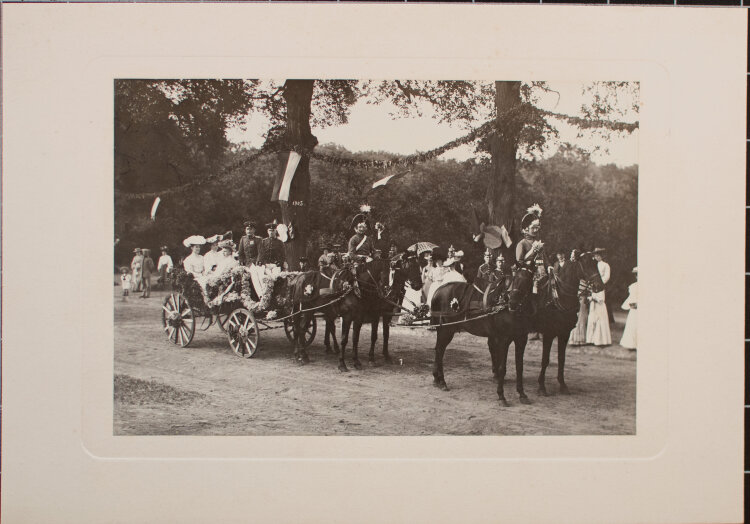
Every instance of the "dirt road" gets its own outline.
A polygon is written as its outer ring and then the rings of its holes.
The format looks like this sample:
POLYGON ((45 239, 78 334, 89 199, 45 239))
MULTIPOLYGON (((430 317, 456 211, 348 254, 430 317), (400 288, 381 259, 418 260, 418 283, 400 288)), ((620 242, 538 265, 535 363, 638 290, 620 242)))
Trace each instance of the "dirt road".
MULTIPOLYGON (((548 398, 536 394, 542 343, 532 340, 527 346, 524 362, 525 389, 533 404, 523 406, 517 399, 513 350, 509 352, 505 391, 511 407, 503 407, 498 403, 486 341, 464 333, 456 336, 445 354, 445 376, 451 391, 445 392, 433 387, 431 371, 435 332, 401 327, 391 328, 390 352, 403 365, 383 365, 380 340, 376 346, 376 366, 366 364, 371 335, 368 327, 363 327, 359 345, 363 370, 352 368, 350 347, 347 351, 348 374, 337 371, 337 357, 325 354, 321 331, 309 349, 312 363, 298 367, 291 359, 291 349, 282 329, 261 332, 260 349, 252 359, 239 358, 230 351, 226 336, 215 326, 206 331, 197 330, 192 344, 184 349, 169 343, 160 326, 161 292, 145 300, 133 295, 124 303, 116 286, 114 293, 114 435, 475 435, 618 435, 635 433, 636 354, 615 345, 604 350, 589 346, 569 348, 565 376, 572 395, 557 395, 556 344, 547 373, 548 398)), ((612 339, 619 340, 623 318, 618 316, 612 339)))

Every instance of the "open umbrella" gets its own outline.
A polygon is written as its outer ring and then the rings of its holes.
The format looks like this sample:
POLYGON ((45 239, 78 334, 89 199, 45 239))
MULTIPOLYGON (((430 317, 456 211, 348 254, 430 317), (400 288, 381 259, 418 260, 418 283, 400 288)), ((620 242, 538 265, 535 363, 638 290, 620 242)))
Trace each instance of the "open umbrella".
POLYGON ((417 255, 421 255, 422 253, 427 251, 431 251, 439 245, 429 242, 418 242, 408 248, 408 250, 413 250, 417 252, 417 255))

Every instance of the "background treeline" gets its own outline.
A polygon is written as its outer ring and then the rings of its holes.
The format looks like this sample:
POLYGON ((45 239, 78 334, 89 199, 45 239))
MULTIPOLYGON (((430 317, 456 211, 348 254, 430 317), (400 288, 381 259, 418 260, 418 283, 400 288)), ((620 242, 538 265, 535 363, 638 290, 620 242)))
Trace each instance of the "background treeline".
MULTIPOLYGON (((152 199, 129 200, 122 193, 157 190, 202 178, 201 169, 217 172, 254 151, 226 145, 220 160, 210 160, 203 151, 176 151, 177 147, 186 148, 185 140, 175 140, 174 147, 154 147, 145 137, 135 164, 147 164, 149 169, 115 169, 115 235, 121 240, 115 248, 115 262, 121 265, 129 263, 134 247, 149 247, 156 253, 160 245, 169 245, 175 262, 187 253, 180 241, 191 234, 211 235, 233 230, 236 241, 242 235, 242 221, 250 217, 260 224, 279 216, 278 205, 269 201, 274 180, 282 164, 276 154, 264 155, 216 181, 198 184, 187 191, 164 195, 154 222, 149 217, 152 199)), ((346 243, 350 235, 349 222, 363 202, 372 205, 374 218, 385 223, 394 240, 403 248, 417 241, 428 241, 465 250, 472 259, 472 267, 481 262, 481 248, 471 242, 471 205, 482 211, 487 188, 488 160, 452 161, 434 160, 415 165, 409 174, 373 191, 368 191, 372 182, 392 172, 354 167, 343 167, 313 160, 310 165, 312 198, 308 255, 316 258, 323 243, 346 243)), ((612 271, 611 300, 625 299, 627 285, 632 281, 631 268, 636 265, 638 166, 622 168, 612 165, 601 166, 591 162, 586 153, 572 146, 565 146, 549 159, 519 162, 515 216, 520 219, 528 205, 539 203, 543 209, 543 239, 551 254, 556 249, 606 247, 612 271)), ((323 145, 316 150, 341 157, 365 160, 376 159, 396 159, 396 155, 383 152, 352 153, 337 145, 323 145)), ((257 234, 265 235, 261 224, 257 234)))

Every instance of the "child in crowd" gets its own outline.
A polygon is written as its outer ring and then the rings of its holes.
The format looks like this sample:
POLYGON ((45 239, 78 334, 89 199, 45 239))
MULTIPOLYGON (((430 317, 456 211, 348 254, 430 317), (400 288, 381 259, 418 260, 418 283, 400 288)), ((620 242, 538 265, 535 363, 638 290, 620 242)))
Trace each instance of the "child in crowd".
POLYGON ((121 279, 123 302, 125 299, 125 297, 129 296, 129 292, 131 288, 132 278, 129 268, 126 267, 122 267, 120 273, 121 271, 121 279))

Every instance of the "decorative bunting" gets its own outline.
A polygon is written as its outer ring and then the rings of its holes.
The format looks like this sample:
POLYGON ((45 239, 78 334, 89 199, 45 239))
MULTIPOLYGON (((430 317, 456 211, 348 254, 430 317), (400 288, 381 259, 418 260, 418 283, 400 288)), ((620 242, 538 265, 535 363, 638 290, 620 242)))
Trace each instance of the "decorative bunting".
MULTIPOLYGON (((340 157, 316 152, 296 146, 290 153, 286 168, 277 195, 274 187, 274 198, 278 196, 278 200, 288 200, 288 193, 294 174, 302 156, 304 156, 338 166, 357 167, 367 169, 387 169, 397 166, 410 166, 433 159, 452 149, 475 141, 493 132, 502 134, 502 129, 497 127, 496 120, 525 120, 532 114, 559 119, 584 129, 603 128, 619 132, 632 132, 640 127, 638 121, 631 123, 579 117, 551 112, 536 107, 528 103, 522 103, 507 111, 499 117, 486 122, 465 135, 427 152, 416 153, 392 160, 362 160, 340 157), (287 187, 282 191, 285 181, 287 187)), ((157 192, 141 193, 128 193, 117 191, 115 196, 128 200, 156 198, 160 195, 182 192, 220 179, 264 155, 280 151, 265 147, 239 160, 217 173, 211 174, 201 179, 179 186, 157 192)), ((383 177, 374 183, 371 189, 383 186, 406 173, 383 177)))

